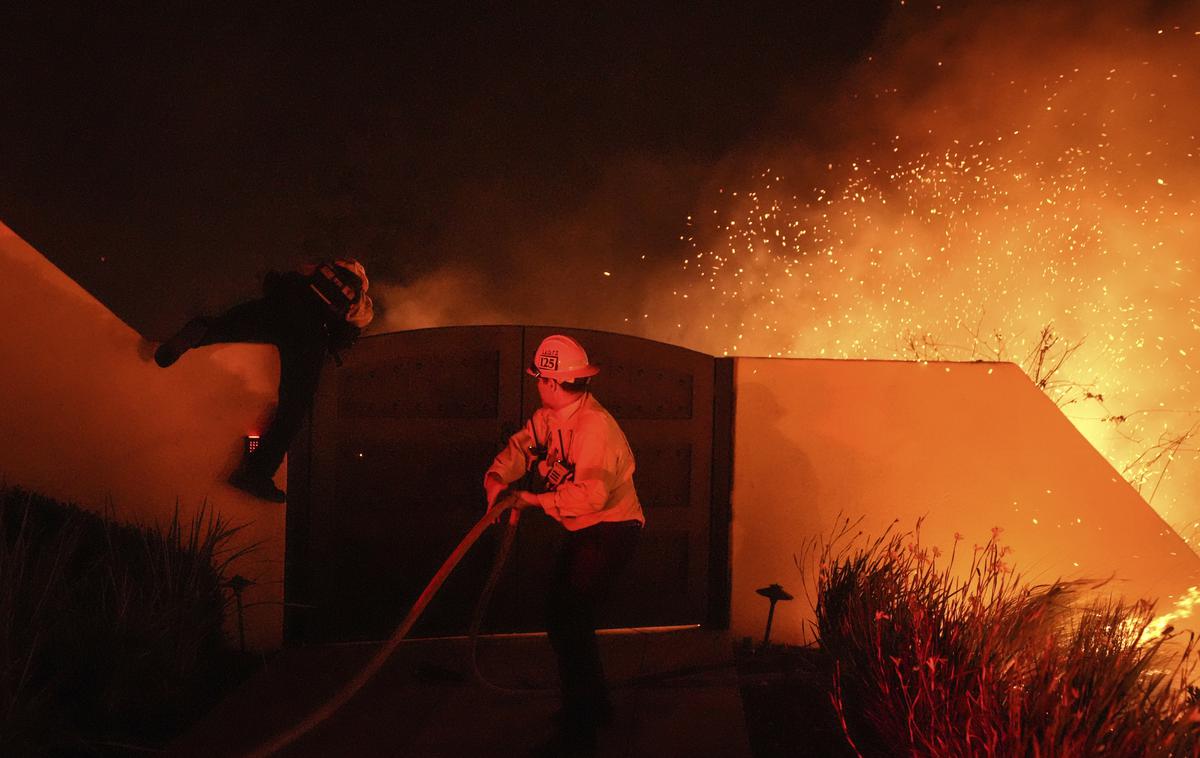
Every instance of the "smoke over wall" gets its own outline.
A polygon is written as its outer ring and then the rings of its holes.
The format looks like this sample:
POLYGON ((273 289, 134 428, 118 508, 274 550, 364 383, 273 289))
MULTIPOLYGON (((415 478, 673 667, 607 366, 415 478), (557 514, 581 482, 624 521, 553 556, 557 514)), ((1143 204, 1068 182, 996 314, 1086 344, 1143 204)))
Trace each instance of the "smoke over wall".
MULTIPOLYGON (((817 108, 808 92, 774 105, 779 118, 797 126, 748 143, 712 165, 673 165, 670 158, 632 160, 602 171, 593 193, 551 220, 529 215, 486 240, 497 252, 490 268, 445 268, 402 289, 381 288, 390 306, 386 329, 454 323, 537 322, 623 331, 719 354, 855 358, 1025 359, 1035 353, 1047 325, 1060 339, 1047 355, 1052 359, 1081 342, 1046 387, 1078 427, 1186 538, 1200 519, 1200 470, 1191 433, 1200 425, 1200 390, 1194 378, 1200 341, 1197 259, 1200 164, 1195 93, 1200 91, 1200 12, 1181 3, 1108 7, 1079 3, 1007 3, 954 11, 899 4, 873 53, 817 108)), ((473 198, 486 207, 532 208, 497 189, 473 198)))
POLYGON ((680 273, 678 263, 680 222, 711 181, 712 167, 683 159, 637 156, 599 169, 592 188, 579 198, 529 197, 519 184, 467 189, 456 205, 463 224, 440 239, 441 257, 449 261, 410 281, 372 282, 372 291, 385 308, 377 332, 445 325, 513 323, 560 325, 634 333, 645 302, 665 302, 680 273))

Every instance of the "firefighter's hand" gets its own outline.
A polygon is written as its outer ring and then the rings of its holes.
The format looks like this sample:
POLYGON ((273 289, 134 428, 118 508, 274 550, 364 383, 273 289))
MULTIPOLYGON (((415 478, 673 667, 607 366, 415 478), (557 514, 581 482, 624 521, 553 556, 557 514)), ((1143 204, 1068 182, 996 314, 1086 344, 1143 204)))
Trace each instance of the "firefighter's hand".
POLYGON ((519 510, 533 507, 538 508, 542 507, 535 494, 523 490, 514 492, 514 501, 512 507, 519 510))
POLYGON ((502 520, 505 513, 515 513, 515 511, 510 510, 513 497, 511 493, 502 494, 496 504, 490 507, 487 513, 491 518, 490 524, 498 524, 502 520))
POLYGON ((493 473, 489 473, 485 478, 484 482, 484 486, 487 498, 487 503, 489 508, 493 508, 506 489, 507 485, 499 476, 493 473))
POLYGON ((328 335, 330 348, 335 352, 345 351, 354 346, 362 330, 352 324, 343 321, 332 324, 328 328, 328 335))

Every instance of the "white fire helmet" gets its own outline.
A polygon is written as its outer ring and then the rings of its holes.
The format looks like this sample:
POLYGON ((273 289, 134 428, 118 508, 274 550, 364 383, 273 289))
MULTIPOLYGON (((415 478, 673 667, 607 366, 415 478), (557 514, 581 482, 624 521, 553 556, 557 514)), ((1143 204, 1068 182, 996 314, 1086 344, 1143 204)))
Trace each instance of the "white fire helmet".
POLYGON ((575 340, 568 336, 555 334, 547 337, 540 343, 526 372, 531 376, 548 378, 566 382, 595 375, 600 372, 598 367, 591 364, 583 347, 575 340))
POLYGON ((337 265, 347 269, 359 277, 362 283, 361 292, 365 293, 368 289, 369 283, 364 266, 358 260, 351 258, 339 258, 334 261, 337 265))

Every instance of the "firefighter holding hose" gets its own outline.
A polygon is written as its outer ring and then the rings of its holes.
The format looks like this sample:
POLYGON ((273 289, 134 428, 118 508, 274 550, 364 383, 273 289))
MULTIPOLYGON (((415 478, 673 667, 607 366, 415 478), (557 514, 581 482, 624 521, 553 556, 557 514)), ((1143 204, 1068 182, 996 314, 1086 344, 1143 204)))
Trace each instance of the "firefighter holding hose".
POLYGON ((588 390, 588 380, 599 372, 579 343, 566 335, 551 335, 541 342, 526 372, 536 380, 541 406, 495 458, 483 479, 489 507, 508 497, 515 508, 539 508, 565 528, 564 542, 555 562, 547 605, 547 632, 557 657, 563 708, 555 743, 564 752, 586 752, 594 748, 597 728, 611 723, 612 709, 595 636, 596 610, 634 553, 645 519, 633 482, 635 460, 624 434, 613 417, 588 390))
POLYGON ((313 403, 321 368, 328 352, 340 363, 338 352, 349 348, 374 317, 373 304, 367 293, 368 281, 364 267, 355 259, 337 259, 302 266, 295 272, 269 272, 263 283, 264 297, 237 305, 215 318, 193 318, 155 351, 155 362, 161 367, 169 367, 191 348, 209 344, 238 342, 274 344, 280 352, 280 374, 277 409, 258 446, 231 475, 229 484, 262 499, 283 503, 287 495, 274 485, 273 477, 313 403))

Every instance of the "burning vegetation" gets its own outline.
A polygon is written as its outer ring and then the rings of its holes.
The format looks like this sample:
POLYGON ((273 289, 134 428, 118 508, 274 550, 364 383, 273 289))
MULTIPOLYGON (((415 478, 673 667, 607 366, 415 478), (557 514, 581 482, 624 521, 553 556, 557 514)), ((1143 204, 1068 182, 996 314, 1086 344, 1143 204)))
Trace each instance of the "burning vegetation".
POLYGON ((1196 660, 1191 641, 1177 645, 1172 627, 1154 625, 1152 605, 1083 600, 1088 588, 1079 583, 1028 584, 1014 571, 997 529, 986 544, 969 547, 957 539, 946 557, 920 540, 920 533, 888 534, 868 543, 847 519, 820 551, 816 587, 817 631, 829 674, 829 695, 848 741, 857 755, 1000 756, 1017 755, 1094 756, 1192 756, 1200 750, 1198 690, 1189 684, 1196 660))
POLYGON ((689 217, 681 240, 687 250, 666 302, 652 302, 628 322, 649 336, 720 354, 842 359, 1009 360, 1020 363, 1093 444, 1195 546, 1200 478, 1194 436, 1200 425, 1200 387, 1195 380, 1200 340, 1200 298, 1196 297, 1200 160, 1194 92, 1200 91, 1200 22, 1194 9, 1172 4, 1096 12, 1094 5, 1010 3, 965 11, 917 10, 901 2, 892 31, 846 93, 827 109, 829 149, 796 144, 777 151, 768 167, 742 189, 721 188, 712 207, 689 217))

